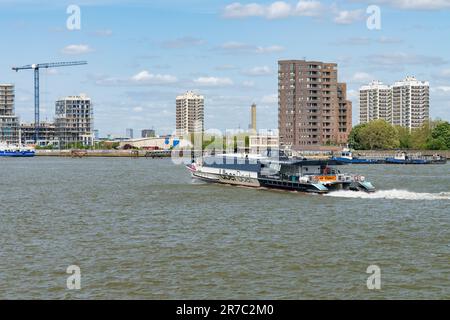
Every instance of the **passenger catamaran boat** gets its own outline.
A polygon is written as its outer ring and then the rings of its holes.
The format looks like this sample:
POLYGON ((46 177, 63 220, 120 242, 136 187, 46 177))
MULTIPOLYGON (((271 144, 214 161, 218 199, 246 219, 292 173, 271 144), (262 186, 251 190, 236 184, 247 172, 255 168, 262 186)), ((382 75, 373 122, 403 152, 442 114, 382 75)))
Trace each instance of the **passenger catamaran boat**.
POLYGON ((187 166, 194 178, 209 182, 252 187, 262 187, 288 190, 312 193, 327 193, 338 190, 349 190, 371 192, 375 191, 374 186, 366 180, 364 176, 341 173, 336 167, 342 163, 334 160, 309 160, 305 159, 297 160, 282 158, 278 159, 269 157, 245 155, 227 154, 203 157, 203 160, 195 162, 187 166))
POLYGON ((34 148, 21 145, 14 145, 1 142, 0 145, 0 157, 33 157, 35 156, 35 152, 34 148))

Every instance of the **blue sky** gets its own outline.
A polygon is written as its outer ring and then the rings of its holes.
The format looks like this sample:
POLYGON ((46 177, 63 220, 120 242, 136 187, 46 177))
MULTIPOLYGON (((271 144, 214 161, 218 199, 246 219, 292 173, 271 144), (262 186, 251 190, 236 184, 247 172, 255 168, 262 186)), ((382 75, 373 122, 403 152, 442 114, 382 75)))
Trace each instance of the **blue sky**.
POLYGON ((358 119, 358 88, 375 78, 389 84, 410 74, 431 83, 431 116, 450 120, 450 0, 355 0, 327 1, 305 0, 266 1, 182 0, 120 1, 112 0, 58 1, 0 0, 0 31, 2 42, 0 57, 0 83, 14 83, 16 87, 16 113, 25 121, 33 121, 33 77, 31 71, 13 72, 10 67, 45 62, 87 60, 89 65, 85 66, 53 69, 41 72, 41 101, 42 119, 52 120, 54 115, 54 100, 63 96, 85 93, 92 97, 95 107, 95 126, 103 137, 108 134, 124 135, 127 127, 137 130, 154 127, 160 134, 173 132, 175 122, 175 97, 187 90, 195 90, 205 96, 205 127, 219 129, 246 128, 250 120, 250 106, 254 101, 258 106, 258 127, 272 129, 277 127, 277 60, 282 59, 308 59, 339 63, 339 80, 348 83, 348 94, 354 105, 354 124, 358 119), (77 4, 81 10, 81 30, 69 31, 66 26, 68 4, 77 4), (381 30, 369 30, 366 25, 368 5, 378 5, 381 10, 381 30))

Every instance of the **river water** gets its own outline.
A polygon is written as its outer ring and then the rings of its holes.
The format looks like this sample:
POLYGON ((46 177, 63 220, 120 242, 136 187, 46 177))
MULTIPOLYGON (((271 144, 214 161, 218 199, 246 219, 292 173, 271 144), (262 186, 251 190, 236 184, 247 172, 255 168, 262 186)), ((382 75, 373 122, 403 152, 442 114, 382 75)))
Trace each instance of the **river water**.
POLYGON ((344 171, 364 175, 380 190, 373 194, 341 192, 326 196, 205 184, 194 181, 182 166, 176 166, 169 160, 89 158, 79 159, 37 157, 33 159, 1 159, 0 226, 0 298, 7 299, 243 299, 450 299, 450 165, 422 166, 373 165, 369 166, 346 166, 344 171), (75 264, 81 268, 81 290, 68 290, 66 268, 75 264), (370 265, 379 266, 381 273, 381 290, 369 290, 365 281, 371 275, 365 272, 370 265))

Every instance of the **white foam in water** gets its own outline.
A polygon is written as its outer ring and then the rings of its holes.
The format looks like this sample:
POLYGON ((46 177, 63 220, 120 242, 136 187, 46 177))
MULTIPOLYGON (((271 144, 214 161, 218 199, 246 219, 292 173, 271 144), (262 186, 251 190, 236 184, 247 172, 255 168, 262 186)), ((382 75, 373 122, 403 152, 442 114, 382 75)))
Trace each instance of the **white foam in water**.
POLYGON ((403 190, 391 189, 393 190, 380 190, 373 193, 358 192, 352 191, 340 191, 332 192, 325 195, 332 197, 352 198, 371 199, 388 199, 411 200, 450 200, 450 192, 434 193, 420 193, 403 190))
POLYGON ((191 184, 200 185, 206 184, 208 183, 199 179, 196 179, 192 178, 191 180, 191 184))

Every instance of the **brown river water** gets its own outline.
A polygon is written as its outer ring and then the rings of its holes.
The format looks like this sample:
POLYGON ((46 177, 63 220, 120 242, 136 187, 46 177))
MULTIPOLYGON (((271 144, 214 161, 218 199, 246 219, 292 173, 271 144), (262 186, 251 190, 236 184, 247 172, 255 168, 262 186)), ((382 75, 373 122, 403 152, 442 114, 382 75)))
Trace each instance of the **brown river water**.
POLYGON ((343 171, 365 175, 379 190, 374 194, 340 192, 326 196, 205 184, 193 180, 183 166, 174 166, 170 159, 87 158, 79 159, 37 157, 32 159, 0 159, 0 299, 426 299, 450 299, 450 165, 411 166, 375 165, 345 166, 343 171), (81 269, 81 290, 68 290, 66 268, 75 264, 81 269), (370 265, 379 266, 381 273, 381 290, 369 290, 366 284, 370 265))

